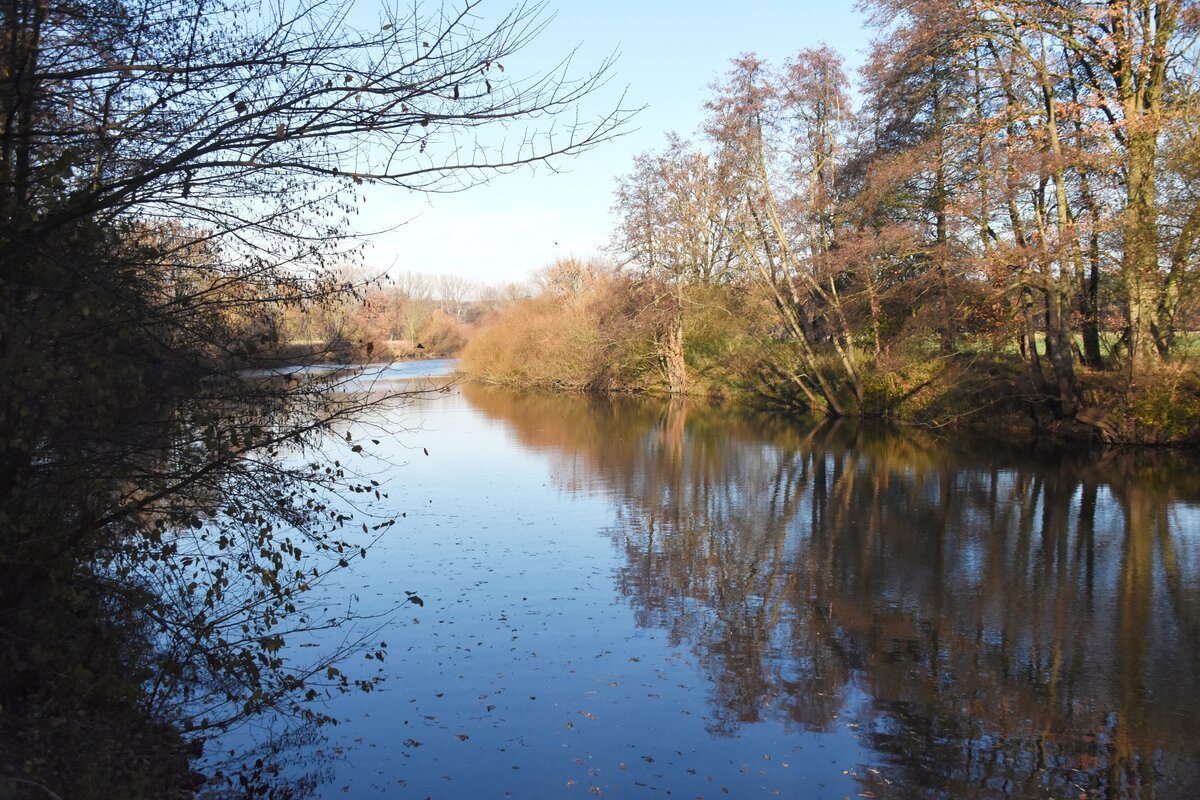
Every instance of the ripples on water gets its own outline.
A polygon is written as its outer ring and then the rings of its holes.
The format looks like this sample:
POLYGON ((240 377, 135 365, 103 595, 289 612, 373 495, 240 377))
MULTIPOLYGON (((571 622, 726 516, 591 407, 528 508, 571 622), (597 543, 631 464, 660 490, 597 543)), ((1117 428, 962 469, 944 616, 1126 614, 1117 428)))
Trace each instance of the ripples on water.
MULTIPOLYGON (((468 386, 388 409, 369 424, 386 433, 368 461, 390 493, 379 512, 403 517, 341 585, 367 611, 392 609, 407 591, 420 591, 425 607, 406 606, 379 635, 389 643, 383 691, 333 698, 325 710, 344 721, 327 733, 317 797, 896 797, 1190 797, 1200 778, 1200 482, 1194 467, 1165 456, 1055 455, 953 446, 919 435, 836 425, 816 429, 675 406, 510 394, 468 386)), ((354 667, 365 674, 381 668, 372 659, 354 667)))

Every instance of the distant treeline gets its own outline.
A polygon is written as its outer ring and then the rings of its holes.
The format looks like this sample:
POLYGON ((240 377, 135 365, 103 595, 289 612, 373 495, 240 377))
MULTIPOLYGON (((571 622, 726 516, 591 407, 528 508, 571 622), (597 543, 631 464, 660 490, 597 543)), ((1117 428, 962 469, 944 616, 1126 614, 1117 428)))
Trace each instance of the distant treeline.
POLYGON ((306 362, 315 358, 330 361, 355 361, 450 357, 459 354, 477 322, 508 304, 528 295, 528 289, 516 283, 502 287, 482 286, 458 275, 406 272, 391 276, 366 277, 360 269, 342 273, 339 292, 280 306, 272 322, 277 356, 284 360, 306 362))
POLYGON ((616 192, 615 271, 596 264, 561 263, 541 294, 514 306, 481 331, 464 354, 464 367, 481 379, 561 388, 755 396, 821 416, 883 415, 935 425, 1000 420, 1123 442, 1184 442, 1200 435, 1200 382, 1193 362, 1198 346, 1197 259, 1200 252, 1200 144, 1196 10, 1190 3, 1125 0, 1102 5, 963 0, 868 2, 876 37, 854 92, 839 55, 826 47, 801 51, 781 66, 742 54, 712 90, 695 144, 669 133, 662 149, 637 156, 616 192))

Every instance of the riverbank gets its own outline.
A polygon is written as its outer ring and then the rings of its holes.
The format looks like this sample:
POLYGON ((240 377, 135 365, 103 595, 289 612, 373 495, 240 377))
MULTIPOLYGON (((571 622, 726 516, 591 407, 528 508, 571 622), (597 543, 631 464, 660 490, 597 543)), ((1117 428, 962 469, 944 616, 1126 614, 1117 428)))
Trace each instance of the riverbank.
POLYGON ((270 348, 264 353, 255 353, 255 364, 272 363, 281 366, 298 365, 367 363, 382 364, 403 361, 416 361, 452 358, 458 355, 464 344, 463 340, 432 342, 428 345, 421 341, 399 340, 354 340, 339 338, 328 341, 320 340, 289 341, 270 348))
POLYGON ((1075 400, 1069 404, 1057 395, 1049 374, 1012 348, 966 349, 944 356, 934 346, 862 359, 857 369, 858 395, 830 353, 820 363, 826 382, 845 404, 841 415, 818 403, 796 375, 801 369, 788 343, 745 332, 730 324, 723 331, 701 324, 695 335, 685 335, 682 350, 683 391, 674 386, 653 336, 606 337, 598 325, 589 329, 586 315, 575 316, 567 326, 559 315, 534 307, 521 326, 503 318, 485 326, 470 340, 459 362, 465 378, 485 384, 557 392, 611 395, 682 396, 718 404, 760 409, 787 416, 879 418, 929 429, 970 431, 995 436, 1049 437, 1066 445, 1092 441, 1116 445, 1186 446, 1200 442, 1200 373, 1189 363, 1162 364, 1133 378, 1119 364, 1107 370, 1076 368, 1075 400))

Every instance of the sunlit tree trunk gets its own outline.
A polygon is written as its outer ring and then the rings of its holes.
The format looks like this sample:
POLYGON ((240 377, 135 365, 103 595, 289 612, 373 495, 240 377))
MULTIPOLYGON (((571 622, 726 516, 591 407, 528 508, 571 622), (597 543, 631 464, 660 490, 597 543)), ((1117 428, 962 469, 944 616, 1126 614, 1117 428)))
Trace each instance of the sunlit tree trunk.
POLYGON ((1101 269, 1100 218, 1097 204, 1091 188, 1091 181, 1085 171, 1081 175, 1081 201, 1087 217, 1089 227, 1085 265, 1081 265, 1077 275, 1078 285, 1076 291, 1077 302, 1083 346, 1084 362, 1088 367, 1099 369, 1104 366, 1100 337, 1099 316, 1100 305, 1099 294, 1101 269))
POLYGON ((677 281, 671 293, 671 309, 659 345, 659 356, 667 381, 669 390, 672 395, 682 395, 687 393, 689 386, 684 343, 684 287, 682 281, 677 281))
POLYGON ((1058 130, 1059 121, 1057 104, 1043 50, 1039 69, 1045 115, 1045 139, 1052 166, 1055 202, 1058 266, 1057 275, 1048 275, 1045 288, 1047 313, 1047 350, 1054 371, 1062 413, 1066 416, 1073 416, 1079 404, 1079 394, 1074 370, 1073 337, 1070 321, 1072 305, 1072 283, 1070 277, 1077 262, 1078 250, 1075 227, 1069 205, 1065 180, 1064 156, 1058 130))
POLYGON ((1106 75, 1111 84, 1097 87, 1097 103, 1109 122, 1109 137, 1123 165, 1125 205, 1121 267, 1127 308, 1130 369, 1135 376, 1159 362, 1169 350, 1169 337, 1159 316, 1166 287, 1160 261, 1159 199, 1156 193, 1160 138, 1167 110, 1163 106, 1171 62, 1181 55, 1177 34, 1188 2, 1181 0, 1109 0, 1103 14, 1094 19, 1072 20, 1067 29, 1054 32, 1065 40, 1093 84, 1106 75))
POLYGON ((1155 338, 1159 333, 1157 314, 1161 291, 1158 263, 1158 228, 1154 197, 1154 171, 1155 137, 1136 133, 1130 136, 1128 174, 1128 215, 1125 227, 1125 249, 1123 263, 1128 308, 1131 368, 1135 375, 1158 361, 1160 354, 1155 338))

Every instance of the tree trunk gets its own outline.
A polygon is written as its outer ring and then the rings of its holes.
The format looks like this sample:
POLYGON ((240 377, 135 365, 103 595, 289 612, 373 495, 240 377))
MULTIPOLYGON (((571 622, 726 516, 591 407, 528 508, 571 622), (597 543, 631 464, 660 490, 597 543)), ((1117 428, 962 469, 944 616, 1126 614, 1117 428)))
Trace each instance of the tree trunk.
POLYGON ((1130 369, 1136 376, 1159 362, 1160 354, 1155 342, 1154 332, 1158 329, 1158 310, 1161 297, 1161 279, 1158 266, 1158 230, 1155 202, 1155 158, 1156 142, 1154 134, 1137 131, 1129 136, 1128 203, 1123 264, 1130 336, 1130 369))
POLYGON ((687 394, 688 388, 688 378, 684 347, 683 322, 682 308, 676 309, 659 340, 659 360, 668 384, 669 392, 675 396, 687 394))
POLYGON ((1082 198, 1091 226, 1088 237, 1086 271, 1081 270, 1078 275, 1077 310, 1080 316, 1080 327, 1083 343, 1083 362, 1092 369, 1102 369, 1104 365, 1099 332, 1099 296, 1101 252, 1099 238, 1099 215, 1086 173, 1082 178, 1082 198))
POLYGON ((1060 409, 1060 414, 1064 417, 1073 417, 1079 406, 1079 395, 1073 367, 1072 338, 1065 299, 1051 286, 1044 290, 1046 314, 1046 353, 1051 365, 1055 380, 1055 387, 1060 409))
POLYGON ((1054 372, 1061 414, 1066 417, 1073 417, 1079 406, 1079 394, 1074 370, 1073 337, 1070 321, 1072 283, 1070 279, 1071 270, 1082 271, 1082 258, 1079 251, 1074 217, 1070 209, 1065 179, 1064 156, 1058 129, 1058 109, 1047 65, 1043 59, 1040 68, 1045 115, 1046 145, 1052 158, 1055 195, 1056 226, 1059 240, 1056 254, 1059 267, 1057 279, 1051 274, 1046 275, 1045 293, 1047 332, 1047 354, 1054 372))
POLYGON ((1034 301, 1033 292, 1029 287, 1022 288, 1020 301, 1024 322, 1023 337, 1030 375, 1035 391, 1041 395, 1050 394, 1049 389, 1042 366, 1038 347, 1036 315, 1034 311, 1034 301))

